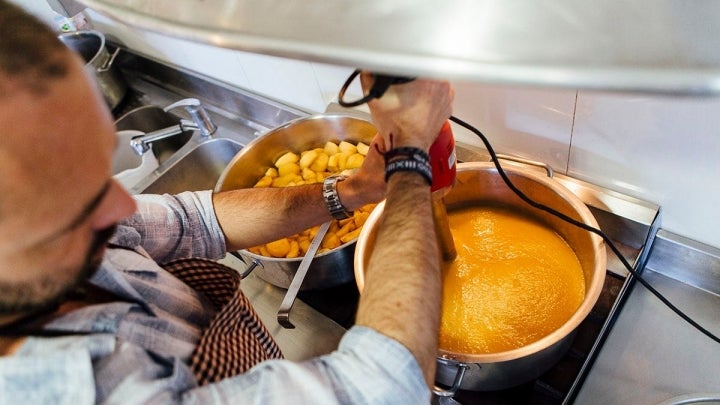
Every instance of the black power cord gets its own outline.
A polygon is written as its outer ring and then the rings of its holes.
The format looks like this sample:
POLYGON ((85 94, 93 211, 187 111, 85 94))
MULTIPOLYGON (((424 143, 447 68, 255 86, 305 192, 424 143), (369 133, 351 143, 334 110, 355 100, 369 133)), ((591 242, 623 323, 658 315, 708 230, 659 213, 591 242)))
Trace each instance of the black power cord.
POLYGON ((375 98, 380 98, 391 85, 407 83, 414 80, 414 78, 393 76, 377 74, 373 73, 373 83, 371 87, 368 91, 368 94, 357 100, 353 101, 345 101, 345 94, 350 85, 357 76, 361 73, 361 69, 356 69, 348 78, 340 90, 338 98, 338 103, 343 107, 349 108, 361 105, 375 98))
POLYGON ((660 300, 664 304, 684 320, 714 341, 720 344, 720 338, 703 327, 679 309, 651 285, 636 271, 632 267, 623 256, 607 235, 600 230, 578 221, 541 203, 536 202, 528 197, 511 182, 502 168, 495 152, 487 139, 478 129, 454 116, 450 116, 450 120, 455 123, 477 135, 481 140, 485 146, 498 172, 505 183, 516 195, 531 206, 549 213, 573 225, 598 235, 603 239, 626 268, 635 279, 660 300))
MULTIPOLYGON (((609 237, 600 230, 578 221, 541 203, 536 202, 528 197, 512 183, 502 168, 495 152, 488 140, 478 129, 456 117, 452 115, 449 119, 464 128, 476 134, 481 140, 489 153, 494 164, 505 184, 519 197, 531 206, 549 213, 575 226, 598 235, 604 240, 625 267, 635 279, 670 309, 696 329, 716 342, 720 344, 720 338, 699 324, 679 309, 651 285, 636 271, 632 267, 623 256, 619 250, 612 242, 609 237)), ((412 78, 373 74, 374 81, 367 95, 355 101, 349 102, 344 100, 345 92, 355 78, 362 72, 357 68, 349 77, 341 88, 339 95, 339 104, 344 107, 354 107, 365 103, 375 98, 380 98, 390 85, 406 83, 413 80, 412 78)))

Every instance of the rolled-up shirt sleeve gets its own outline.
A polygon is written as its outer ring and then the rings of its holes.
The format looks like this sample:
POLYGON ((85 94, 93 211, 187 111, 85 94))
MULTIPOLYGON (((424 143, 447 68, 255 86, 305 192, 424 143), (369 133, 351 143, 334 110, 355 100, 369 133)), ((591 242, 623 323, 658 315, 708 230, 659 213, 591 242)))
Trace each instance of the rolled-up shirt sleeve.
POLYGON ((175 195, 139 195, 135 196, 139 210, 121 223, 133 228, 140 234, 140 244, 150 256, 160 263, 169 261, 177 258, 198 257, 213 259, 220 259, 227 253, 224 235, 216 218, 212 202, 212 191, 186 192, 175 195))
POLYGON ((197 404, 210 403, 277 404, 293 403, 298 404, 430 404, 430 393, 419 365, 409 351, 398 342, 369 328, 354 326, 343 337, 336 352, 303 362, 276 360, 263 362, 245 374, 189 391, 183 397, 185 403, 197 404))

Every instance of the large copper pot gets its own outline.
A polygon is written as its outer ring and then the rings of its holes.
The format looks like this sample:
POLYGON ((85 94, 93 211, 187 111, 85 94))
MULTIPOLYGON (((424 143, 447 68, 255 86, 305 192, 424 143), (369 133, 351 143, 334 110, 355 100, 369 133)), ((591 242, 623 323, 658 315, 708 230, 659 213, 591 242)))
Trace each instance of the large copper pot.
MULTIPOLYGON (((520 384, 536 378, 555 364, 565 353, 570 346, 577 326, 584 320, 596 302, 602 289, 606 272, 606 254, 604 243, 600 237, 570 224, 548 213, 532 207, 523 201, 507 187, 492 163, 471 162, 458 164, 456 183, 446 197, 447 211, 468 205, 490 203, 503 205, 528 214, 538 219, 561 235, 575 252, 583 269, 586 288, 586 295, 580 306, 567 322, 550 334, 531 344, 512 350, 489 354, 460 353, 438 350, 436 382, 454 389, 477 390, 497 390, 520 384)), ((533 200, 542 203, 586 224, 598 228, 597 222, 587 207, 570 191, 552 179, 516 165, 506 165, 505 171, 513 183, 533 200)), ((383 213, 384 203, 380 203, 374 210, 365 225, 358 239, 354 261, 356 279, 361 293, 364 285, 364 272, 374 245, 378 224, 383 213)))

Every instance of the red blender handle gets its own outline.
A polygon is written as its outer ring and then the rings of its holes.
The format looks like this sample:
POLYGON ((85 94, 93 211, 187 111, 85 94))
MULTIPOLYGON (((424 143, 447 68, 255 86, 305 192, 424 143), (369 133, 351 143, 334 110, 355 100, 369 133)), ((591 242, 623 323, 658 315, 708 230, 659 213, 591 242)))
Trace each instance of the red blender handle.
POLYGON ((456 175, 457 164, 456 159, 455 141, 449 120, 443 125, 437 138, 431 146, 429 150, 430 162, 432 170, 432 181, 431 191, 433 191, 449 188, 453 185, 456 175))

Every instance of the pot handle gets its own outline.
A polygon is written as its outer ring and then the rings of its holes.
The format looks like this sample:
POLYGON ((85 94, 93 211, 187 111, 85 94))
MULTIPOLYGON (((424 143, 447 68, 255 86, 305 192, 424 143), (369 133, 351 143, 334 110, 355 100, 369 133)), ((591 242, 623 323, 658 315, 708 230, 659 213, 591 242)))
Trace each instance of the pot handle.
MULTIPOLYGON (((240 278, 243 279, 250 275, 251 272, 257 267, 262 265, 263 264, 259 261, 260 260, 254 259, 252 261, 243 272, 240 273, 240 278)), ((231 254, 243 262, 243 263, 247 265, 246 258, 236 252, 230 252, 230 254, 231 254)))
POLYGON ((115 59, 119 53, 121 49, 120 47, 117 47, 108 60, 101 66, 96 70, 101 73, 107 71, 111 69, 115 59))
POLYGON ((452 397, 456 394, 460 387, 465 373, 469 367, 466 363, 457 363, 457 372, 452 385, 453 386, 448 389, 441 388, 436 385, 434 386, 432 391, 435 396, 443 398, 452 397))
POLYGON ((318 249, 332 222, 333 221, 329 221, 322 224, 310 244, 307 251, 300 264, 294 276, 278 311, 277 316, 278 323, 283 327, 289 329, 295 328, 294 324, 290 321, 289 316, 296 297, 304 280, 310 265, 318 249))
POLYGON ((545 163, 522 158, 509 155, 501 154, 496 154, 497 158, 500 159, 512 161, 529 165, 539 167, 545 169, 548 177, 552 179, 554 175, 554 171, 551 166, 545 163))

